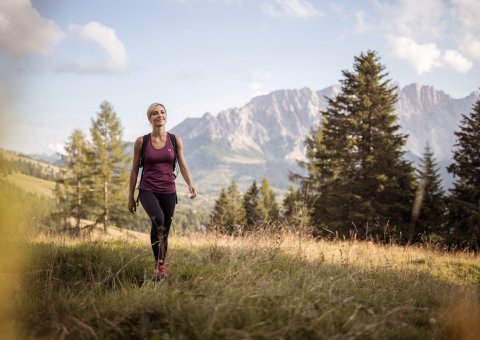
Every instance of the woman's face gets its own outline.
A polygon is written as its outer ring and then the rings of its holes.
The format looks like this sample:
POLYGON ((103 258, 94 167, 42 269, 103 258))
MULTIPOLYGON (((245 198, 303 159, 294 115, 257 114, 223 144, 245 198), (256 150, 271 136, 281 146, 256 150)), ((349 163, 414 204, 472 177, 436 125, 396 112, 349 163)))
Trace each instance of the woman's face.
POLYGON ((156 105, 158 106, 155 106, 150 116, 150 123, 154 126, 162 126, 166 124, 167 115, 166 112, 165 108, 161 105, 156 105))

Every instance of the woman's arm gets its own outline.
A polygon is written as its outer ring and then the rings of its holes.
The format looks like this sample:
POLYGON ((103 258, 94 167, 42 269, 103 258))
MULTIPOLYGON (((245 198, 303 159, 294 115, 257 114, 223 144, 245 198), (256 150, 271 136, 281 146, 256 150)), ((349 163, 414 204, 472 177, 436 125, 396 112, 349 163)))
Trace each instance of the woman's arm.
POLYGON ((189 189, 191 199, 195 198, 197 194, 196 188, 194 187, 186 161, 183 152, 183 142, 181 138, 177 135, 176 134, 177 150, 177 155, 181 173, 189 189))
POLYGON ((134 193, 138 175, 139 167, 140 154, 143 142, 143 137, 138 137, 134 145, 134 154, 133 158, 131 171, 130 176, 129 187, 128 208, 131 213, 136 213, 136 206, 134 197, 134 193))

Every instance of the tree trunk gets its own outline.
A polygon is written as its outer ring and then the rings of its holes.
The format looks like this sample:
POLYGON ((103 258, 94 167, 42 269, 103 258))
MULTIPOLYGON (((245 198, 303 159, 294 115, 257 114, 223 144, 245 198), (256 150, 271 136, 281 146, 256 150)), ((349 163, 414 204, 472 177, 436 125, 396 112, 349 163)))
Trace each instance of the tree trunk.
POLYGON ((106 179, 104 182, 104 232, 107 233, 108 223, 109 218, 108 201, 108 182, 106 179))
POLYGON ((82 203, 81 198, 81 181, 77 181, 77 205, 76 228, 76 233, 79 233, 80 231, 80 221, 81 203, 82 203))
POLYGON ((408 230, 408 242, 413 244, 415 235, 415 225, 418 219, 423 202, 425 194, 425 189, 428 183, 427 173, 428 169, 425 165, 424 175, 421 180, 417 189, 416 195, 414 201, 414 205, 413 203, 411 218, 408 230))

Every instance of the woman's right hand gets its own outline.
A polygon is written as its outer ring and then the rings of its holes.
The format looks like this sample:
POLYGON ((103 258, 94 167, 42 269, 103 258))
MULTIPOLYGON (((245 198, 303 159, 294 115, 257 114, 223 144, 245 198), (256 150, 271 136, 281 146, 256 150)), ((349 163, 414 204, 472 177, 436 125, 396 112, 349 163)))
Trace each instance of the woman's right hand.
POLYGON ((130 198, 128 202, 128 211, 129 209, 130 213, 135 214, 136 210, 136 203, 134 199, 132 198, 130 198))

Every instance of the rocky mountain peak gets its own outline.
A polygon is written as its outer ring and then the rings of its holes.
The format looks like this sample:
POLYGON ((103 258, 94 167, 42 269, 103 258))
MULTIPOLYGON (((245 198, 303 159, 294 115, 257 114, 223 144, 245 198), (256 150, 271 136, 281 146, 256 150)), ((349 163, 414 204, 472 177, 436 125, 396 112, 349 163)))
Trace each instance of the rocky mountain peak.
MULTIPOLYGON (((304 141, 309 131, 320 119, 320 110, 325 109, 327 104, 326 98, 332 98, 340 92, 340 85, 334 85, 315 92, 309 88, 276 90, 268 94, 255 97, 242 107, 226 109, 215 115, 207 112, 200 118, 187 119, 172 129, 183 137, 185 148, 189 162, 196 172, 207 178, 206 182, 213 185, 212 190, 217 190, 220 185, 225 186, 232 179, 249 184, 253 178, 269 177, 276 188, 285 188, 288 184, 287 178, 288 170, 296 169, 296 160, 303 159, 305 152, 304 141), (219 176, 218 169, 222 169, 223 175, 219 176)), ((469 113, 473 104, 480 96, 479 90, 464 98, 456 99, 430 86, 410 84, 402 88, 398 87, 399 97, 396 110, 402 130, 408 135, 407 148, 410 153, 420 158, 427 142, 430 144, 438 161, 445 161, 449 159, 454 141, 453 131, 457 128, 462 114, 469 113)))

